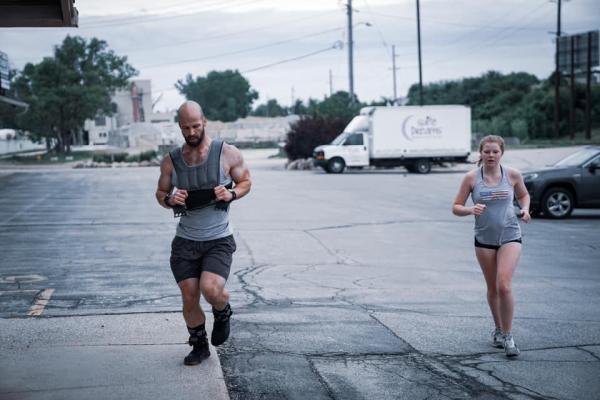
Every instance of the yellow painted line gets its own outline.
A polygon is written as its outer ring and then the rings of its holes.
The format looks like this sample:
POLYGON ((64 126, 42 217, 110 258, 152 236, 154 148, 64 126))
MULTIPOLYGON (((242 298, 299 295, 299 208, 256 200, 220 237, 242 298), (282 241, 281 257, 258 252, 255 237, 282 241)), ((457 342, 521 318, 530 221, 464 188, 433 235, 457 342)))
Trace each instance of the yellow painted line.
POLYGON ((48 303, 51 297, 55 290, 56 289, 48 288, 50 289, 45 289, 39 293, 36 297, 36 301, 31 307, 27 315, 30 316, 37 316, 41 315, 48 303))

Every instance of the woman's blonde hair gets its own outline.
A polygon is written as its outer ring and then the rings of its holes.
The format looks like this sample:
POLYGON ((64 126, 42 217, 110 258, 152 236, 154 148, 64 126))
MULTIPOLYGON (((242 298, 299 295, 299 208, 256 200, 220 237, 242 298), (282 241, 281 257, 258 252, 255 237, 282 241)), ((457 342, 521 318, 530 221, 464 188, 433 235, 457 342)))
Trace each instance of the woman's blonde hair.
POLYGON ((486 143, 497 143, 500 147, 502 155, 503 154, 505 150, 505 144, 504 140, 501 136, 495 135, 487 135, 480 140, 479 147, 479 151, 480 155, 479 159, 477 163, 478 167, 482 162, 481 154, 483 147, 486 143))

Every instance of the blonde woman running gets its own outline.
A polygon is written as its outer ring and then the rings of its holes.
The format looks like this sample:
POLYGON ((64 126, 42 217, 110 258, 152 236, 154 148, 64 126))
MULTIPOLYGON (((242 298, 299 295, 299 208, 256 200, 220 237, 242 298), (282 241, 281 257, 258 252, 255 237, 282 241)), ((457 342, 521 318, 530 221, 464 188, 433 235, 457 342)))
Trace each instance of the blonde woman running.
POLYGON ((512 278, 520 257, 522 244, 521 233, 518 216, 526 223, 530 221, 529 209, 530 199, 519 170, 502 166, 500 162, 505 150, 504 140, 499 136, 490 135, 483 138, 479 144, 480 159, 478 163, 480 167, 467 173, 463 179, 453 206, 453 213, 458 216, 475 215, 475 252, 487 285, 487 298, 496 328, 492 334, 492 342, 495 347, 504 348, 507 357, 519 356, 520 352, 514 341, 512 333, 512 323, 514 311, 514 303, 511 286, 512 278), (515 196, 521 208, 520 216, 515 213, 513 201, 515 196), (466 200, 471 195, 474 206, 465 206, 466 200))

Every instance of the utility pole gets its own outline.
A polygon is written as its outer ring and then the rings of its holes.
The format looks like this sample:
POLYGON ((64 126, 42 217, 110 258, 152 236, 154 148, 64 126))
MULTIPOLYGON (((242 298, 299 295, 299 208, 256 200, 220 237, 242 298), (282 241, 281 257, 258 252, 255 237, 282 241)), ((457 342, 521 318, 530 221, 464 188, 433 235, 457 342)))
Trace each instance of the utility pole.
POLYGON ((348 26, 348 39, 349 75, 349 92, 351 100, 351 104, 354 104, 354 88, 353 65, 353 32, 352 15, 353 11, 352 6, 352 0, 348 0, 347 6, 348 26))
POLYGON ((398 97, 397 96, 397 89, 396 70, 397 70, 396 66, 396 62, 395 45, 392 45, 392 59, 393 79, 393 103, 395 106, 398 97))
POLYGON ((422 69, 421 46, 420 23, 420 4, 419 0, 416 0, 417 20, 418 47, 418 53, 419 75, 419 103, 422 107, 423 103, 423 99, 422 76, 422 69))
POLYGON ((588 32, 587 39, 587 60, 586 83, 586 105, 585 109, 586 119, 586 131, 585 135, 586 139, 591 139, 591 104, 592 100, 591 93, 591 84, 592 62, 592 32, 588 32))
POLYGON ((333 89, 332 76, 332 71, 333 70, 329 69, 329 87, 330 97, 333 93, 333 89))
POLYGON ((575 62, 575 47, 576 37, 571 35, 570 42, 570 88, 571 90, 569 106, 569 129, 570 139, 573 140, 575 139, 575 109, 574 111, 576 93, 575 88, 575 70, 574 66, 575 62))
POLYGON ((559 58, 559 41, 561 34, 561 0, 557 0, 557 20, 556 43, 555 66, 555 96, 554 119, 554 137, 557 138, 559 137, 559 132, 560 114, 559 110, 560 104, 560 81, 559 58))

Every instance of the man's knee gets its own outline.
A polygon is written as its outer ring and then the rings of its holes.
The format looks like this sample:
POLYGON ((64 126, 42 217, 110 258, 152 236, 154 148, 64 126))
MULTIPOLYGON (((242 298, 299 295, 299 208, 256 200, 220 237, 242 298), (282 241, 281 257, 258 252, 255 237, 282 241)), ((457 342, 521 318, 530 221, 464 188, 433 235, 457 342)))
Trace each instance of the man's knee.
POLYGON ((199 288, 183 288, 181 289, 183 304, 185 308, 188 308, 193 307, 198 305, 199 304, 200 296, 200 292, 199 288))
POLYGON ((213 304, 220 301, 223 294, 223 287, 215 283, 208 283, 203 285, 201 289, 203 295, 208 303, 213 304))

